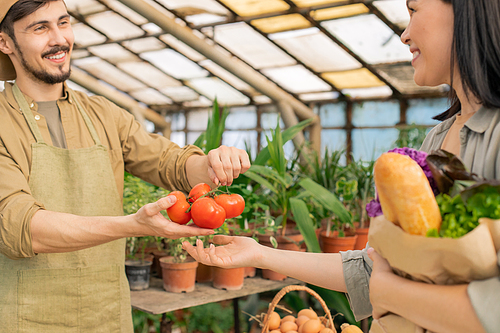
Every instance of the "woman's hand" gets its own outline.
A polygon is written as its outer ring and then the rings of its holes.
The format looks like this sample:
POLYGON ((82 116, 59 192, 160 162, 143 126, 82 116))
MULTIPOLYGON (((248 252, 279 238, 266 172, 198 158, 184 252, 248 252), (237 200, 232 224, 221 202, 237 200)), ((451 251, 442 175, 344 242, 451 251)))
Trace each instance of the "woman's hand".
POLYGON ((211 243, 209 247, 205 248, 202 241, 198 239, 196 242, 196 246, 192 246, 189 242, 184 242, 183 247, 189 254, 199 262, 206 265, 215 266, 226 268, 233 268, 251 266, 258 267, 259 259, 261 255, 260 246, 255 240, 249 237, 241 237, 217 235, 213 239, 213 243, 224 246, 215 246, 211 243))
POLYGON ((374 319, 378 319, 388 312, 383 306, 383 302, 386 298, 385 296, 387 292, 388 283, 395 275, 387 260, 378 254, 372 247, 367 250, 368 256, 373 260, 373 268, 370 279, 369 285, 370 295, 370 299, 373 309, 372 315, 374 319))
POLYGON ((207 155, 208 159, 208 174, 211 180, 214 184, 223 186, 232 184, 233 180, 250 168, 250 161, 247 152, 244 150, 233 147, 222 146, 218 148, 209 151, 207 155))
POLYGON ((140 208, 136 213, 132 215, 136 222, 141 226, 144 231, 144 236, 156 236, 177 239, 182 237, 205 236, 213 234, 214 230, 201 228, 196 226, 186 225, 181 225, 171 221, 163 216, 160 212, 172 206, 177 200, 175 196, 169 194, 169 196, 162 198, 155 202, 147 204, 140 208))

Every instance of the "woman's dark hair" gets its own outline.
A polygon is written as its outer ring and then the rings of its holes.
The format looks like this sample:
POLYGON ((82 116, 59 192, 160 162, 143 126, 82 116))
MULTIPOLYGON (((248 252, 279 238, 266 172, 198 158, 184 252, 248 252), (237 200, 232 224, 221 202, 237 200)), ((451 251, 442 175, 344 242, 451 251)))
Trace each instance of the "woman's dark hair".
POLYGON ((56 0, 20 0, 11 7, 3 20, 0 24, 0 31, 4 32, 15 41, 16 40, 13 27, 14 23, 35 12, 39 9, 44 6, 48 3, 56 0))
MULTIPOLYGON (((452 4, 454 15, 454 27, 451 64, 451 79, 453 89, 453 77, 454 64, 458 64, 462 87, 469 98, 474 98, 484 106, 490 108, 500 108, 500 1, 496 0, 440 0, 446 3, 452 4)), ((454 90, 451 88, 450 97, 451 108, 434 118, 438 120, 448 119, 460 111, 461 105, 454 90)))

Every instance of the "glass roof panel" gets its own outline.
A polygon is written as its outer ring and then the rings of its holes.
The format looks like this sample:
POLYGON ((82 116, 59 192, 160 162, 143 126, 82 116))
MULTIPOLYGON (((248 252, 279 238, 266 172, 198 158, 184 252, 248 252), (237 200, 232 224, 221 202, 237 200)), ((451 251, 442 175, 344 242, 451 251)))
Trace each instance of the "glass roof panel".
POLYGON ((142 53, 140 56, 144 59, 149 61, 163 71, 177 79, 188 79, 207 76, 208 72, 176 51, 169 49, 164 49, 164 50, 142 53))
POLYGON ((106 7, 95 0, 65 0, 65 3, 67 7, 68 11, 77 13, 82 15, 86 15, 99 12, 106 10, 106 7))
POLYGON ((270 35, 269 38, 273 40, 316 72, 335 71, 349 70, 361 67, 361 64, 344 50, 316 28, 311 28, 298 31, 290 32, 286 32, 270 35))
POLYGON ((83 49, 75 49, 72 51, 71 58, 73 59, 77 59, 86 57, 90 56, 90 54, 87 50, 83 49))
POLYGON ((395 34, 392 30, 374 15, 370 14, 335 20, 320 23, 329 31, 338 38, 354 52, 370 64, 404 61, 411 61, 412 57, 407 46, 402 43, 399 36, 395 34))
POLYGON ((436 87, 424 87, 418 86, 415 82, 413 78, 414 72, 414 68, 409 64, 387 64, 385 65, 378 65, 374 66, 377 70, 379 74, 383 77, 393 86, 401 92, 405 94, 416 94, 436 92, 438 93, 447 91, 447 86, 443 85, 436 87))
POLYGON ((362 14, 365 14, 369 12, 369 9, 363 4, 352 4, 354 5, 349 5, 337 7, 323 9, 312 11, 310 14, 315 20, 320 21, 340 18, 349 17, 362 14))
POLYGON ((75 34, 75 42, 76 46, 82 46, 95 45, 100 44, 106 42, 107 38, 103 35, 91 28, 82 23, 79 23, 72 25, 74 36, 75 34))
POLYGON ((340 94, 338 94, 340 93, 335 91, 332 91, 328 92, 313 93, 305 94, 300 94, 298 98, 304 101, 312 101, 329 100, 333 100, 338 98, 340 94))
POLYGON ((214 0, 156 0, 162 4, 169 9, 175 10, 178 14, 182 16, 186 16, 200 14, 204 13, 222 15, 226 16, 230 14, 228 10, 223 6, 218 3, 214 0))
POLYGON ((152 35, 161 33, 163 31, 159 26, 155 24, 150 22, 151 23, 147 23, 141 26, 142 29, 147 32, 147 33, 152 35))
POLYGON ((149 88, 142 90, 129 92, 131 93, 129 94, 138 100, 148 105, 159 105, 172 104, 172 100, 160 93, 156 90, 151 88, 149 88))
POLYGON ((265 33, 273 33, 290 30, 302 29, 307 28, 311 26, 311 24, 305 17, 300 14, 290 14, 288 15, 277 16, 273 17, 260 19, 250 21, 251 25, 252 25, 261 31, 265 33))
POLYGON ((94 27, 108 36, 111 40, 118 40, 132 38, 142 36, 145 32, 140 28, 126 19, 117 14, 113 12, 108 11, 108 12, 101 13, 87 17, 87 22, 94 27))
POLYGON ((210 77, 208 78, 204 78, 194 79, 187 82, 187 84, 197 91, 204 95, 210 99, 214 99, 217 98, 219 105, 237 105, 248 104, 250 101, 250 99, 223 81, 218 78, 214 77, 210 77))
POLYGON ((237 23, 218 26, 215 27, 215 41, 225 47, 243 60, 247 62, 252 66, 257 69, 276 66, 285 66, 295 64, 295 60, 285 53, 263 36, 258 33, 245 23, 237 23))
POLYGON ((331 87, 326 83, 301 65, 296 65, 296 66, 276 68, 268 69, 264 69, 262 72, 287 90, 296 93, 327 91, 331 90, 331 87))
POLYGON ((190 59, 196 62, 200 61, 205 59, 205 57, 175 37, 169 34, 165 35, 160 36, 160 39, 171 47, 190 59))
POLYGON ((374 1, 373 3, 384 15, 388 19, 402 29, 406 28, 409 22, 410 17, 406 5, 405 1, 399 0, 387 0, 383 1, 374 1))
POLYGON ((140 59, 132 53, 128 51, 120 45, 115 43, 111 44, 107 44, 96 46, 89 47, 88 50, 93 54, 101 58, 109 61, 115 63, 123 61, 136 61, 140 59))
POLYGON ((284 11, 288 10, 290 7, 285 1, 279 0, 219 0, 223 3, 230 8, 239 15, 244 17, 253 16, 257 16, 263 14, 284 11))
POLYGON ((145 52, 154 51, 165 48, 165 44, 160 41, 156 38, 152 37, 148 37, 142 38, 123 42, 122 45, 127 48, 136 53, 141 53, 145 52))
POLYGON ((250 92, 255 91, 249 85, 240 79, 223 68, 212 61, 207 59, 207 60, 202 61, 198 64, 205 68, 215 75, 219 77, 231 85, 235 88, 239 90, 250 92))
POLYGON ((78 67, 85 70, 94 76, 106 82, 120 90, 127 92, 147 88, 144 84, 126 74, 112 65, 96 57, 74 60, 73 64, 78 67))
POLYGON ((105 0, 107 6, 108 6, 112 9, 118 13, 122 15, 137 25, 142 25, 148 23, 148 20, 133 10, 128 7, 117 0, 105 0))
POLYGON ((381 86, 386 85, 381 81, 372 73, 368 69, 364 68, 359 69, 341 72, 333 72, 323 73, 322 77, 333 84, 333 85, 339 89, 347 89, 364 88, 381 86))
MULTIPOLYGON (((212 105, 212 101, 204 96, 200 96, 198 100, 194 101, 188 101, 183 103, 183 106, 188 107, 205 107, 210 106, 212 105)), ((205 129, 206 127, 206 120, 205 122, 205 129)))
POLYGON ((199 94, 194 91, 188 87, 184 86, 181 86, 177 87, 167 87, 160 90, 161 92, 169 97, 174 101, 177 102, 181 102, 197 100, 199 98, 199 94))
POLYGON ((167 87, 175 87, 182 86, 182 83, 178 81, 167 75, 155 67, 150 64, 146 62, 141 61, 139 62, 122 62, 117 65, 120 69, 131 75, 145 83, 157 89, 161 89, 167 87))
POLYGON ((392 91, 390 87, 386 86, 382 86, 380 87, 369 88, 355 89, 346 89, 342 90, 343 94, 355 99, 358 98, 365 98, 384 97, 388 97, 392 95, 392 91))
POLYGON ((345 0, 292 0, 297 6, 302 7, 310 7, 324 5, 329 4, 333 4, 341 2, 345 2, 345 0))
POLYGON ((227 17, 210 14, 197 14, 199 15, 194 15, 186 16, 185 19, 189 22, 196 26, 199 25, 204 25, 216 23, 223 22, 227 20, 227 17))
POLYGON ((268 96, 262 95, 252 96, 253 101, 257 104, 270 104, 272 101, 268 96))

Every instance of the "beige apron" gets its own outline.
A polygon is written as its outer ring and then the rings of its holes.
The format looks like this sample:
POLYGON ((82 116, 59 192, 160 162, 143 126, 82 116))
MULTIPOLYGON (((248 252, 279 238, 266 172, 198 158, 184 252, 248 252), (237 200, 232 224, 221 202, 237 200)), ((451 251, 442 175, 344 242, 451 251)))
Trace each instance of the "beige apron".
MULTIPOLYGON (((0 332, 42 333, 75 332, 132 332, 130 293, 124 269, 125 240, 123 239, 87 249, 68 253, 48 254, 39 254, 33 258, 12 260, 0 254, 0 332)), ((72 96, 90 132, 95 143, 94 147, 69 150, 51 146, 45 143, 30 108, 18 87, 14 85, 12 90, 36 140, 32 147, 32 161, 29 183, 34 198, 43 203, 47 210, 74 214, 84 216, 114 216, 123 215, 122 207, 107 150, 101 143, 94 127, 75 95, 72 96)))

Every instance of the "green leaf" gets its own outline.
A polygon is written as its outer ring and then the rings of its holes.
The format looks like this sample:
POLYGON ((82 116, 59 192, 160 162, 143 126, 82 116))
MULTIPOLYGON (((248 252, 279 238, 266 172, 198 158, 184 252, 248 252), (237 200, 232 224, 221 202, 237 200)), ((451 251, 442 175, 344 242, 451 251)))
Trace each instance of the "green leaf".
POLYGON ((278 192, 278 190, 268 181, 264 178, 257 174, 249 170, 242 175, 250 179, 267 188, 273 192, 277 194, 278 192))
MULTIPOLYGON (((303 121, 287 129, 282 132, 282 136, 283 144, 294 138, 297 134, 310 124, 314 120, 311 118, 303 121)), ((253 165, 265 165, 270 158, 269 150, 268 147, 264 147, 259 153, 253 163, 253 165)))
POLYGON ((300 181, 299 185, 311 193, 311 195, 327 209, 340 218, 341 223, 351 223, 351 214, 338 199, 338 198, 329 191, 309 178, 305 178, 300 181))
POLYGON ((333 308, 338 312, 343 314, 345 319, 352 325, 356 325, 356 321, 352 312, 350 308, 349 303, 344 293, 342 293, 331 290, 326 289, 312 285, 307 285, 312 289, 318 293, 325 302, 329 308, 333 308))
POLYGON ((274 180, 284 187, 286 187, 288 183, 286 179, 285 180, 286 174, 284 178, 275 170, 268 167, 256 165, 252 165, 249 170, 250 171, 258 174, 264 177, 274 180))
POLYGON ((300 231, 304 238, 308 251, 311 252, 321 253, 321 249, 316 235, 315 230, 314 224, 312 220, 309 215, 309 212, 307 206, 304 201, 294 198, 290 198, 290 205, 293 215, 295 221, 300 231))

